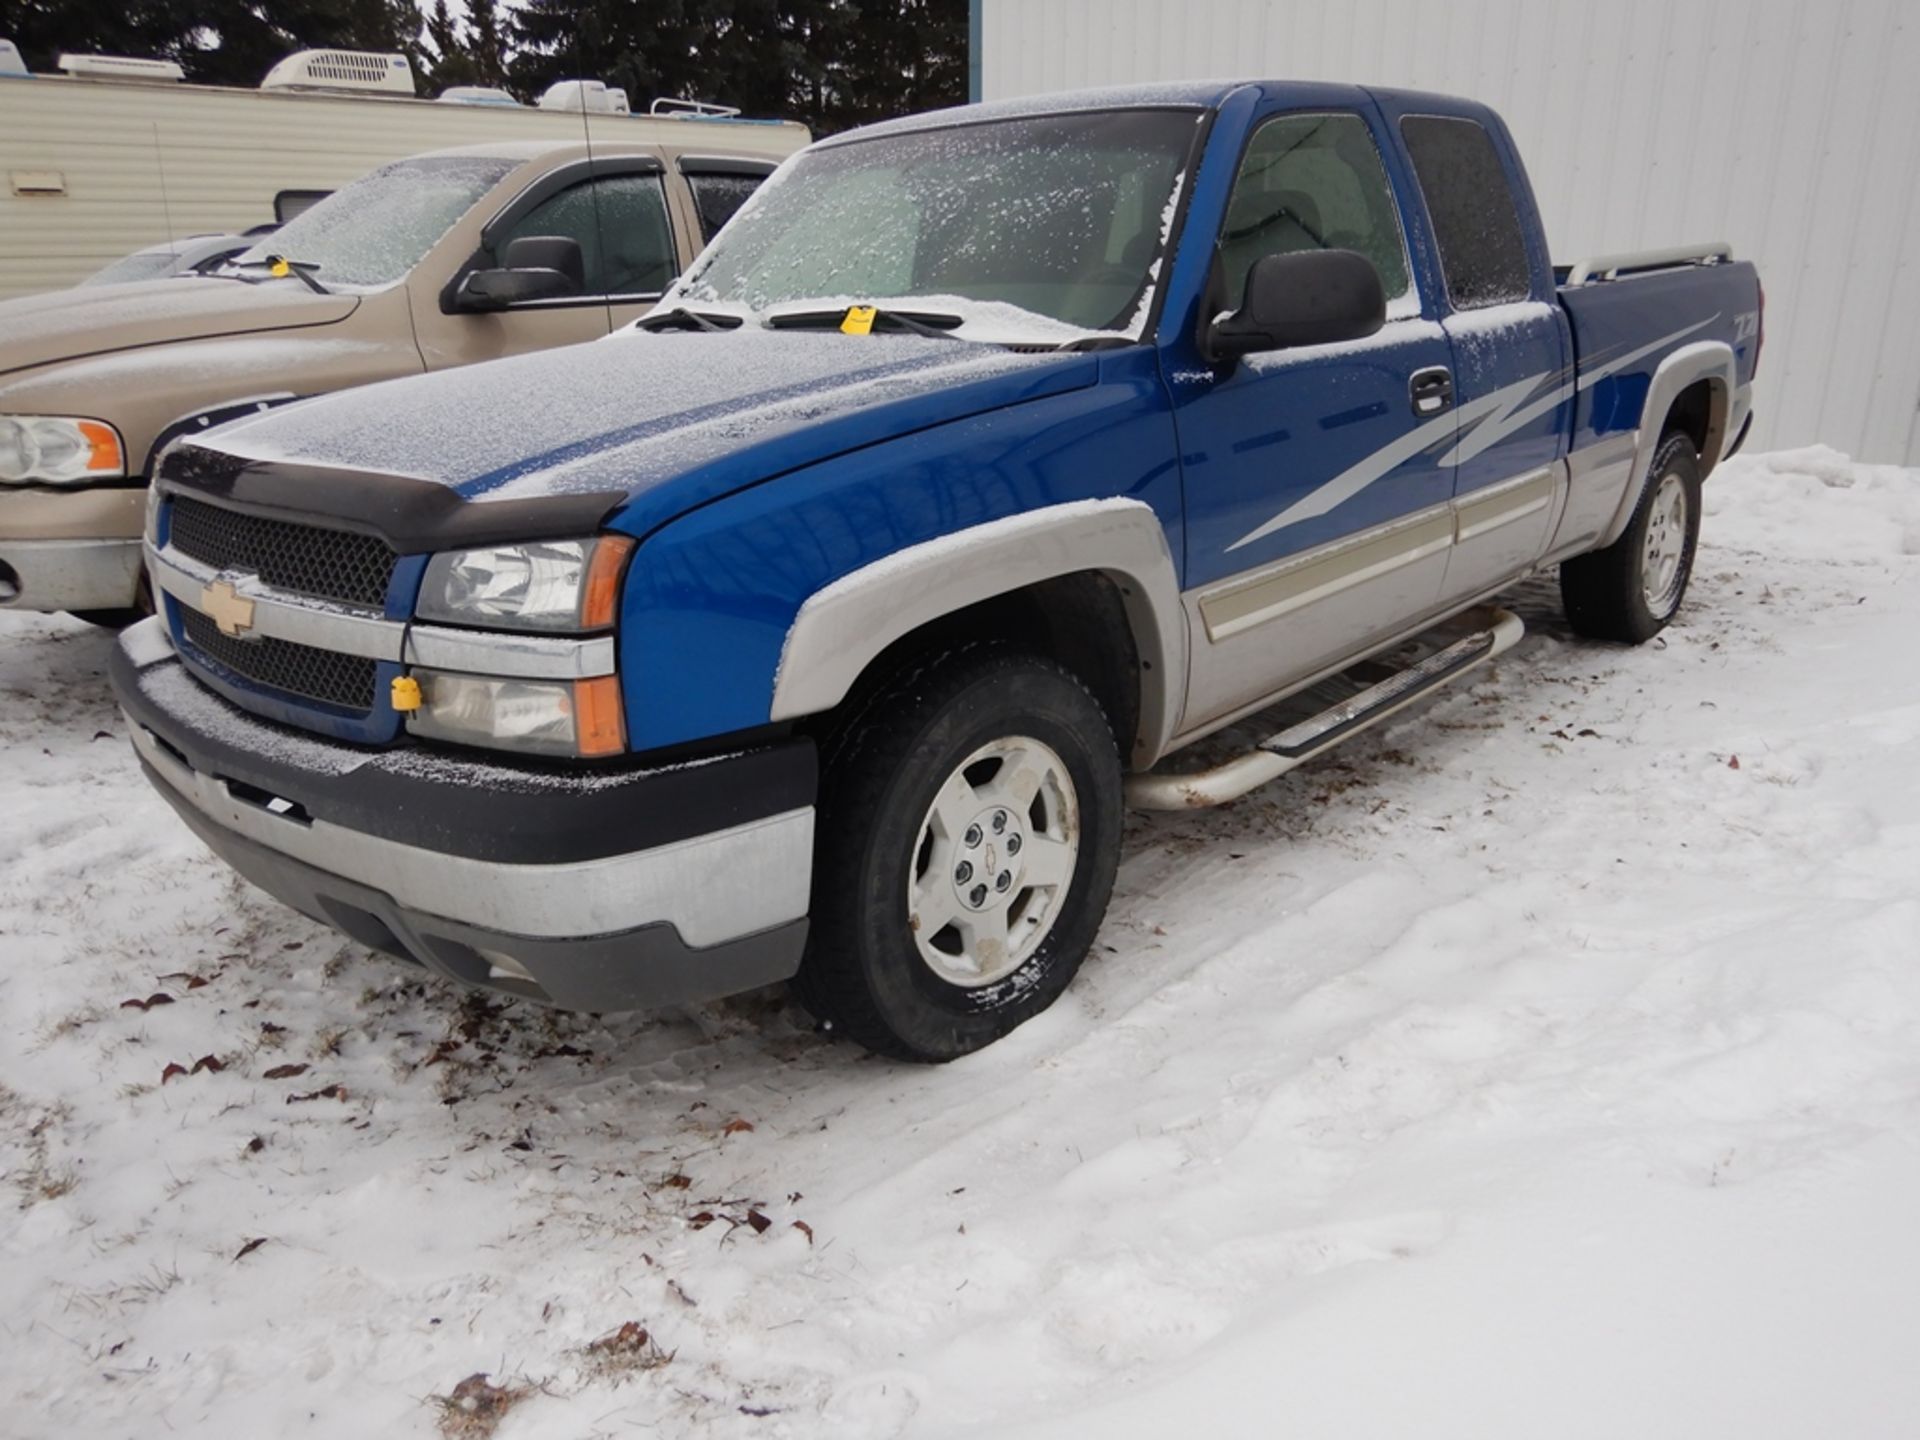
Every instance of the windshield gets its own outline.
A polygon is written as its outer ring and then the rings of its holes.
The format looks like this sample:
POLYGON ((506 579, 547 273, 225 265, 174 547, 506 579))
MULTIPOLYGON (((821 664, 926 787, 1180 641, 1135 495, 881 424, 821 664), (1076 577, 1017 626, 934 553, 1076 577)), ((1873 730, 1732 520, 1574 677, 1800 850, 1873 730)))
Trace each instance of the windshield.
POLYGON ((449 156, 410 159, 383 166, 323 199, 235 259, 234 264, 256 264, 278 255, 306 266, 328 288, 378 288, 401 280, 453 224, 521 162, 497 157, 449 156))
POLYGON ((879 304, 907 310, 954 310, 968 320, 1003 305, 1078 331, 1136 333, 1144 317, 1198 125, 1195 112, 1139 109, 1002 121, 874 138, 803 152, 760 189, 661 305, 722 304, 762 311, 800 301, 879 304))

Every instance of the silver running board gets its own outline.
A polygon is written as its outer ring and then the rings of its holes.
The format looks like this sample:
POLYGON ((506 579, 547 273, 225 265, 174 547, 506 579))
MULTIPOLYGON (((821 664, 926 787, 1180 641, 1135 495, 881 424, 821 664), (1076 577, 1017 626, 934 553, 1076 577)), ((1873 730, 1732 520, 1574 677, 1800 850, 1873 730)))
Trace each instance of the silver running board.
POLYGON ((1254 748, 1210 770, 1191 773, 1150 773, 1127 778, 1126 802, 1135 809, 1180 810, 1211 807, 1242 796, 1411 705, 1513 647, 1525 632, 1519 617, 1503 609, 1489 609, 1484 626, 1443 649, 1387 677, 1359 693, 1264 740, 1254 748))

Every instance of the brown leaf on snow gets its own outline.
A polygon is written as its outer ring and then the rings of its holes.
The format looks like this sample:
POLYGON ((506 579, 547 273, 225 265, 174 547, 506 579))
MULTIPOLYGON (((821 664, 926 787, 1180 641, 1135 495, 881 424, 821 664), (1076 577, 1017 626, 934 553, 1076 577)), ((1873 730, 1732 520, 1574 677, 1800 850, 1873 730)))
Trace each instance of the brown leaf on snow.
POLYGON ((804 1234, 810 1246, 814 1243, 814 1234, 812 1228, 807 1222, 796 1220, 791 1223, 793 1228, 804 1234))
POLYGON ((441 1409, 440 1428, 443 1434, 461 1440, 482 1440, 491 1435, 508 1412, 529 1393, 527 1387, 497 1386, 490 1383, 485 1373, 476 1373, 459 1382, 448 1396, 433 1397, 441 1409))
POLYGON ((275 1066, 263 1072, 265 1079, 274 1080, 292 1078, 306 1073, 310 1067, 304 1063, 288 1063, 275 1066))
POLYGON ((182 1076, 189 1075, 187 1068, 177 1063, 169 1062, 163 1070, 160 1083, 163 1085, 176 1075, 182 1076))
POLYGON ((755 1131, 754 1125, 743 1118, 734 1118, 726 1123, 722 1128, 722 1135, 730 1135, 755 1131))
POLYGON ((685 1190, 690 1187, 692 1183, 691 1177, 683 1173, 676 1173, 666 1177, 661 1183, 666 1188, 685 1190))
POLYGON ((179 971, 157 976, 159 982, 180 981, 190 990, 200 988, 210 983, 209 978, 191 972, 179 971))
POLYGON ((697 1230, 705 1228, 714 1223, 717 1217, 711 1211, 702 1211, 691 1217, 688 1221, 690 1228, 697 1230))
POLYGON ((190 1073, 197 1074, 204 1070, 218 1074, 226 1068, 224 1062, 212 1054, 208 1054, 201 1057, 194 1062, 190 1073))
POLYGON ((669 1363, 674 1357, 672 1352, 666 1352, 639 1322, 630 1320, 585 1347, 585 1353, 592 1367, 608 1378, 615 1378, 627 1372, 651 1370, 669 1363))
POLYGON ((773 1223, 770 1218, 756 1209, 747 1211, 746 1222, 757 1234, 764 1233, 773 1223))
POLYGON ((1728 761, 1728 768, 1734 770, 1739 770, 1741 767, 1738 755, 1732 755, 1728 761))
POLYGON ((245 1242, 234 1257, 234 1264, 259 1248, 267 1242, 267 1237, 254 1237, 245 1242))
POLYGON ((342 1085, 335 1082, 313 1092, 289 1094, 286 1098, 287 1104, 306 1102, 321 1099, 332 1099, 344 1102, 348 1099, 348 1090, 342 1085))
POLYGON ((119 1008, 129 1008, 145 1011, 155 1006, 175 1004, 173 997, 164 993, 156 992, 145 999, 133 998, 122 1001, 119 1008))

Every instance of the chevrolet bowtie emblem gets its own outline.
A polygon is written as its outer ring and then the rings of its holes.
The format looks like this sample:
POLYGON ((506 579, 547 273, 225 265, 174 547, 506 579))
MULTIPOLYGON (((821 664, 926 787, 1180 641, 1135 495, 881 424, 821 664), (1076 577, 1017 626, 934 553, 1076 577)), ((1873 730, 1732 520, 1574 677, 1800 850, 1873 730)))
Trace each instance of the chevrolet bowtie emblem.
POLYGON ((255 608, 254 601, 237 593, 235 586, 224 580, 219 580, 205 587, 201 595, 199 609, 213 620, 221 633, 231 637, 240 637, 252 628, 255 608))

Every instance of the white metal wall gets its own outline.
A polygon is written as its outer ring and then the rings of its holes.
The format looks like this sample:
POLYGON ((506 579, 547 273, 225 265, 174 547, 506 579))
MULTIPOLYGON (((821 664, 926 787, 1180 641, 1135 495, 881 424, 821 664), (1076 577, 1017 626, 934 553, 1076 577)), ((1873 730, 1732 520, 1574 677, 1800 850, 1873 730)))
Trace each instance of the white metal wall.
POLYGON ((1910 0, 1425 0, 981 0, 984 99, 1151 79, 1251 76, 1355 81, 1458 93, 1493 104, 1509 121, 1532 175, 1556 257, 1722 238, 1760 266, 1768 300, 1754 444, 1777 448, 1823 441, 1863 459, 1920 464, 1920 104, 1920 3, 1910 0))

